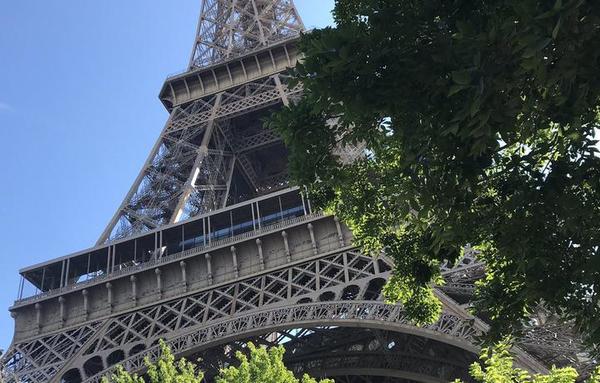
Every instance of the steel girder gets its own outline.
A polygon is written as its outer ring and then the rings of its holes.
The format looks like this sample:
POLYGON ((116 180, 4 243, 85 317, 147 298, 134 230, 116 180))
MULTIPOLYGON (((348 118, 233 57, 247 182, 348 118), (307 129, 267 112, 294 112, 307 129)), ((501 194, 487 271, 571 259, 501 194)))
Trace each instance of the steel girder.
POLYGON ((199 68, 224 61, 239 56, 282 40, 297 36, 304 30, 304 26, 292 0, 204 0, 202 4, 196 35, 189 63, 189 69, 199 68))
MULTIPOLYGON (((516 336, 517 344, 523 349, 535 356, 547 366, 573 366, 584 376, 591 372, 596 362, 586 350, 583 339, 576 329, 575 324, 555 315, 551 315, 547 309, 540 305, 531 316, 529 322, 524 325, 524 329, 516 336)), ((457 266, 453 267, 446 266, 442 268, 445 282, 439 289, 450 296, 464 307, 471 307, 475 298, 476 282, 485 276, 485 265, 476 259, 476 252, 467 247, 465 256, 457 266)))
POLYGON ((262 180, 248 156, 253 152, 282 141, 271 131, 263 128, 248 136, 241 135, 239 129, 234 136, 230 129, 231 121, 237 117, 279 104, 287 103, 287 96, 293 96, 301 91, 300 85, 290 89, 287 85, 287 76, 275 75, 244 84, 204 99, 199 99, 187 105, 175 108, 145 164, 121 205, 98 240, 98 244, 114 239, 125 237, 223 207, 227 200, 234 167, 238 167, 251 187, 257 192, 271 188, 274 183, 280 185, 287 182, 286 173, 274 181, 270 175, 262 180))
POLYGON ((48 382, 58 373, 66 361, 82 349, 85 344, 93 337, 95 332, 100 328, 101 323, 97 321, 73 329, 41 337, 36 339, 11 346, 4 358, 7 362, 4 367, 10 381, 19 382, 48 382))
MULTIPOLYGON (((64 374, 72 370, 84 377, 86 382, 100 382, 100 377, 113 371, 111 364, 119 362, 132 371, 143 369, 143 358, 157 359, 158 355, 157 339, 164 338, 177 356, 201 351, 219 344, 300 327, 307 328, 333 326, 370 328, 415 335, 422 338, 431 339, 474 353, 478 350, 476 338, 487 330, 486 325, 468 313, 458 304, 440 291, 436 292, 444 304, 444 313, 437 323, 420 328, 412 325, 399 305, 386 304, 381 298, 381 288, 391 272, 391 263, 384 257, 376 259, 351 250, 331 255, 327 255, 282 269, 270 271, 258 276, 233 282, 195 293, 184 294, 179 298, 167 302, 139 308, 131 312, 110 317, 86 331, 90 324, 51 335, 66 339, 68 352, 60 354, 54 346, 40 338, 14 345, 7 356, 9 370, 16 374, 18 381, 31 382, 59 381, 64 374), (70 341, 71 333, 84 333, 89 334, 76 342, 70 341), (58 358, 50 368, 43 362, 52 356, 58 358), (97 365, 90 376, 85 373, 90 364, 97 365), (35 343, 39 348, 32 351, 35 343)), ((520 364, 536 370, 545 369, 525 353, 519 351, 520 364)))
MULTIPOLYGON (((387 379, 424 380, 419 377, 440 378, 452 370, 439 355, 447 346, 461 349, 460 355, 468 356, 477 350, 476 337, 488 330, 486 325, 465 311, 472 300, 475 281, 483 275, 484 267, 469 253, 459 266, 444 268, 445 285, 435 289, 444 304, 444 313, 438 323, 421 328, 410 325, 400 306, 383 303, 379 293, 392 265, 383 257, 377 261, 354 251, 345 251, 281 270, 270 271, 258 277, 225 284, 206 291, 189 293, 176 299, 15 344, 3 359, 15 382, 58 382, 63 374, 75 371, 91 383, 111 370, 111 364, 122 361, 130 370, 140 370, 144 355, 154 359, 158 356, 156 341, 165 337, 177 355, 212 351, 227 343, 240 345, 243 339, 261 339, 263 343, 279 342, 298 351, 290 361, 297 372, 334 372, 339 382, 383 382, 387 379), (410 337, 437 346, 426 351, 438 353, 428 364, 394 348, 402 342, 399 337, 410 337), (310 350, 315 350, 325 339, 330 346, 320 359, 300 358, 310 350), (389 375, 390 371, 410 372, 418 366, 429 366, 418 375, 389 375), (377 343, 369 356, 360 358, 357 349, 377 343), (353 328, 339 338, 349 341, 341 344, 334 336, 338 328, 353 328), (391 350, 403 356, 404 365, 390 357, 391 350)), ((287 172, 263 175, 252 159, 253 152, 280 143, 279 137, 264 129, 245 135, 235 131, 235 118, 281 104, 286 105, 301 95, 300 85, 290 88, 270 52, 273 70, 264 75, 257 62, 259 77, 214 93, 204 93, 202 79, 197 77, 204 94, 194 100, 193 93, 170 110, 170 117, 135 182, 97 243, 124 237, 225 206, 228 201, 233 173, 237 170, 256 193, 267 192, 287 183, 287 172)), ((285 40, 297 37, 304 26, 291 0, 204 0, 189 66, 188 74, 196 75, 200 69, 273 46, 285 40)), ((574 363, 579 366, 590 360, 578 351, 582 349, 579 336, 557 318, 534 318, 531 328, 522 336, 521 345, 549 363, 574 363)), ((364 152, 364 146, 336 150, 345 164, 364 152)), ((517 349, 520 363, 543 370, 529 355, 517 349)), ((212 74, 217 85, 219 81, 213 69, 212 74)), ((226 66, 231 81, 230 67, 226 66)))
POLYGON ((402 378, 425 382, 434 381, 447 382, 457 378, 469 382, 468 366, 476 359, 476 355, 466 350, 431 339, 404 333, 377 329, 348 327, 324 326, 318 327, 288 329, 217 346, 190 357, 194 360, 200 360, 200 367, 209 381, 222 368, 236 363, 235 353, 240 352, 247 354, 248 350, 246 343, 250 341, 257 345, 271 346, 282 345, 286 348, 284 363, 299 376, 306 373, 316 377, 338 377, 361 376, 402 378))
MULTIPOLYGON (((138 233, 222 207, 227 203, 234 167, 238 166, 250 187, 255 190, 268 190, 283 182, 279 179, 268 179, 264 187, 248 157, 248 152, 279 141, 272 133, 264 131, 253 136, 226 142, 224 127, 235 116, 280 103, 287 105, 301 88, 289 89, 277 74, 250 80, 243 65, 244 83, 213 94, 209 93, 173 108, 168 121, 141 171, 119 208, 98 240, 97 244, 138 233), (229 156, 232 151, 240 152, 239 156, 229 156)), ((245 55, 279 42, 296 38, 304 27, 292 0, 203 0, 188 73, 193 73, 198 68, 245 55)), ((219 85, 218 76, 213 72, 214 82, 219 85)), ((258 74, 263 72, 257 57, 258 74)), ((293 65, 286 49, 288 65, 293 65)), ((228 66, 229 80, 234 80, 228 66)), ((270 51, 272 63, 275 67, 275 61, 270 51)), ((189 96, 190 89, 184 81, 189 96)), ((169 88, 174 86, 167 81, 169 88)))

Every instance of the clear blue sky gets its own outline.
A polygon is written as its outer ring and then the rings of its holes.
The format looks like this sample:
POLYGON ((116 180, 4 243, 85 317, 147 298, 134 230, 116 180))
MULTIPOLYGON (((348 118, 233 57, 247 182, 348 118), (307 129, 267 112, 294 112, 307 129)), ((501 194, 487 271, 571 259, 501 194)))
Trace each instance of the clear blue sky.
MULTIPOLYGON (((106 0, 16 1, 2 0, 0 4, 0 309, 0 348, 7 349, 12 338, 13 322, 7 310, 17 295, 19 268, 92 246, 118 206, 136 176, 167 118, 167 114, 156 96, 166 76, 185 68, 190 52, 201 0, 106 0)), ((331 23, 332 0, 295 0, 307 28, 323 26, 331 23)))

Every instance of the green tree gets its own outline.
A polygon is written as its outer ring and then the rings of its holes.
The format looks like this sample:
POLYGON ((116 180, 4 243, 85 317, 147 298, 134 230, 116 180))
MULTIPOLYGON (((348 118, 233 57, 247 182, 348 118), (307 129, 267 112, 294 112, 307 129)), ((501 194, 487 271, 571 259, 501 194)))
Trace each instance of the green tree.
POLYGON ((440 265, 457 262, 466 243, 475 247, 486 264, 487 275, 478 285, 476 306, 490 318, 494 340, 516 331, 530 312, 541 303, 570 320, 596 345, 600 344, 600 164, 596 136, 600 120, 600 2, 589 0, 503 0, 481 1, 459 0, 337 0, 333 14, 336 26, 306 33, 299 44, 303 57, 294 74, 306 89, 301 100, 275 114, 267 123, 281 134, 289 150, 290 172, 297 185, 306 185, 316 206, 334 212, 353 230, 356 244, 366 252, 376 254, 383 251, 395 260, 395 271, 384 289, 389 300, 402 302, 416 323, 434 322, 442 308, 432 293, 432 283, 441 283, 440 265), (340 154, 340 148, 365 147, 363 156, 352 162, 340 154))
POLYGON ((237 366, 231 366, 221 371, 219 375, 216 379, 216 383, 301 383, 334 383, 333 380, 326 379, 318 381, 304 373, 301 380, 297 379, 291 371, 286 368, 283 362, 283 357, 285 350, 283 346, 273 347, 267 350, 265 347, 256 347, 251 343, 249 343, 250 354, 249 358, 241 352, 237 351, 236 356, 241 365, 237 366))
MULTIPOLYGON (((156 363, 151 363, 147 357, 144 361, 147 368, 148 383, 201 383, 204 376, 202 372, 197 369, 195 364, 183 358, 176 362, 175 358, 170 349, 164 341, 160 340, 160 357, 156 363)), ((147 383, 144 379, 136 374, 131 374, 126 371, 122 365, 118 365, 115 373, 111 378, 110 382, 117 383, 147 383)), ((102 383, 109 383, 109 379, 103 378, 102 383)))
MULTIPOLYGON (((215 379, 216 383, 334 383, 332 379, 317 380, 305 374, 301 380, 297 379, 290 370, 286 368, 283 362, 283 357, 285 350, 283 346, 273 347, 268 349, 264 347, 255 347, 252 343, 248 343, 249 357, 238 351, 235 355, 239 362, 239 366, 231 366, 221 370, 215 379)), ((509 351, 511 345, 507 342, 500 342, 496 346, 483 349, 480 356, 480 363, 474 362, 470 369, 470 374, 476 382, 487 383, 575 383, 579 376, 576 370, 571 367, 559 368, 553 367, 548 375, 539 374, 531 376, 527 371, 514 367, 513 358, 509 351)), ((161 356, 155 364, 146 359, 148 383, 201 383, 203 379, 203 373, 199 372, 196 365, 183 358, 177 362, 168 346, 162 340, 160 344, 161 356)), ((144 379, 136 374, 129 374, 119 365, 116 372, 110 379, 104 378, 102 383, 146 383, 144 379)), ((600 367, 597 367, 584 383, 600 383, 600 367)), ((461 383, 458 379, 455 383, 461 383)))
MULTIPOLYGON (((485 383, 575 383, 579 375, 575 369, 571 367, 560 368, 552 367, 549 374, 537 374, 533 376, 524 370, 514 367, 513 363, 513 359, 509 351, 510 346, 506 343, 500 343, 493 347, 483 349, 480 356, 480 363, 474 362, 470 369, 470 374, 476 382, 485 383)), ((600 368, 596 368, 584 383, 600 383, 600 368)), ((459 379, 454 383, 462 383, 459 379)))
MULTIPOLYGON (((232 366, 220 371, 216 379, 216 383, 335 383, 328 379, 318 381, 305 374, 301 380, 297 379, 290 370, 286 368, 283 362, 283 357, 285 350, 283 346, 273 347, 268 350, 264 347, 255 347, 252 343, 248 343, 250 358, 238 351, 236 357, 240 363, 238 367, 232 366)), ((160 344, 161 354, 157 362, 153 363, 145 358, 145 364, 147 368, 148 383, 202 383, 204 375, 195 364, 183 358, 176 362, 170 348, 161 339, 160 344)), ((104 377, 102 383, 146 383, 143 377, 125 371, 120 364, 110 380, 104 377)))

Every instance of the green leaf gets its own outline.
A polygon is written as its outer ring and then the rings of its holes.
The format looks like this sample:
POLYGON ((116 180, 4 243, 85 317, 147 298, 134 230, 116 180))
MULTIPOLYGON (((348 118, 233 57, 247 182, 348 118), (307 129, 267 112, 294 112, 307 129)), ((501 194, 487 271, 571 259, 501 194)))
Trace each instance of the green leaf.
POLYGON ((451 73, 452 77, 452 79, 456 84, 463 85, 467 85, 471 83, 471 76, 469 72, 465 70, 461 71, 454 71, 451 73))
POLYGON ((452 124, 442 132, 445 135, 451 134, 456 135, 459 129, 459 124, 457 123, 453 123, 455 124, 452 124))
POLYGON ((554 28, 553 29, 552 34, 552 38, 555 39, 556 39, 561 25, 562 19, 562 17, 560 17, 557 22, 554 28))
POLYGON ((536 55, 537 54, 547 46, 552 40, 551 38, 544 38, 546 39, 539 40, 535 45, 531 46, 530 46, 526 49, 525 50, 522 55, 523 58, 530 58, 536 55))
MULTIPOLYGON (((580 0, 559 1, 517 0, 506 2, 469 2, 469 7, 415 6, 413 1, 341 0, 336 2, 336 26, 309 33, 320 43, 300 44, 304 71, 298 75, 304 90, 298 101, 276 112, 285 116, 277 124, 288 150, 289 168, 295 184, 306 185, 317 201, 343 220, 352 231, 356 246, 366 253, 385 253, 395 264, 387 289, 419 321, 433 318, 435 303, 417 282, 433 283, 439 276, 435 249, 472 243, 485 249, 478 257, 486 263, 486 276, 478 283, 477 308, 490 315, 490 339, 518 331, 541 301, 555 314, 567 313, 591 345, 600 345, 600 307, 584 303, 584 286, 597 285, 598 271, 593 268, 600 236, 600 161, 586 139, 599 124, 600 83, 595 62, 600 31, 595 2, 580 0), (364 143, 368 155, 352 163, 338 163, 338 137, 350 137, 347 142, 364 143), (344 115, 344 122, 331 129, 325 121, 344 115), (409 267, 419 262, 431 266, 432 273, 409 267), (386 68, 386 83, 376 77, 376 68, 386 68), (350 46, 347 58, 330 53, 350 46), (380 129, 383 118, 390 120, 389 128, 380 129), (565 245, 576 242, 579 247, 565 245)), ((586 293, 596 302, 600 300, 600 290, 586 293)))
POLYGON ((473 57, 473 64, 475 67, 479 67, 481 63, 481 53, 479 50, 473 57))
POLYGON ((562 6, 562 0, 556 0, 556 1, 553 7, 553 10, 556 11, 560 10, 562 6))
POLYGON ((530 59, 526 59, 520 62, 520 66, 525 69, 528 70, 533 70, 538 67, 539 63, 539 60, 528 58, 530 59))
POLYGON ((465 89, 466 89, 470 87, 467 85, 451 85, 448 93, 448 97, 452 96, 457 93, 465 89))

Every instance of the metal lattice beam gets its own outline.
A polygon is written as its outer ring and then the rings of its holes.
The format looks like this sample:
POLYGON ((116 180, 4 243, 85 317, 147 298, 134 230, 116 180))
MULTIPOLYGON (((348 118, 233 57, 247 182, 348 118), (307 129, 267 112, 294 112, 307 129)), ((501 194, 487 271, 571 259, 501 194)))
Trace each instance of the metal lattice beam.
POLYGON ((272 333, 268 333, 217 346, 196 354, 190 358, 201 360, 200 366, 209 380, 224 366, 236 364, 236 352, 248 353, 247 342, 270 347, 280 345, 285 347, 284 363, 298 376, 307 373, 316 377, 334 377, 338 382, 338 377, 349 376, 365 377, 369 376, 392 377, 411 377, 416 380, 425 381, 437 380, 447 382, 458 378, 469 382, 468 366, 476 359, 476 355, 460 348, 441 342, 405 333, 369 328, 320 326, 316 327, 286 329, 272 333))
MULTIPOLYGON (((230 248, 232 264, 225 272, 234 276, 213 285, 210 255, 206 254, 208 286, 188 291, 184 260, 176 267, 163 267, 164 274, 180 275, 184 282, 166 286, 170 294, 164 298, 160 267, 153 270, 157 288, 145 296, 158 298, 136 307, 136 276, 128 277, 135 308, 112 312, 112 283, 104 284, 106 295, 90 294, 93 310, 101 311, 102 305, 108 305, 108 313, 88 318, 87 290, 69 296, 69 302, 83 302, 85 321, 65 323, 66 297, 58 296, 60 309, 58 326, 43 328, 41 305, 22 307, 23 323, 37 323, 35 335, 20 338, 2 359, 14 382, 57 382, 72 371, 87 382, 98 382, 121 361, 127 370, 142 371, 144 358, 158 359, 157 340, 164 337, 177 356, 207 352, 231 361, 231 353, 242 346, 244 340, 255 338, 262 344, 283 344, 295 350, 289 361, 294 371, 337 376, 348 382, 382 382, 389 378, 407 381, 444 381, 456 376, 464 376, 464 365, 478 350, 477 339, 489 329, 485 323, 466 311, 472 300, 475 282, 485 274, 485 267, 470 250, 458 265, 443 265, 442 270, 446 283, 435 290, 443 305, 443 314, 436 323, 419 328, 412 324, 401 306, 385 303, 380 292, 394 265, 384 255, 376 260, 345 245, 339 220, 326 230, 315 233, 341 243, 339 247, 320 254, 312 223, 306 225, 311 235, 302 240, 311 256, 291 261, 287 232, 282 231, 280 238, 285 244, 269 246, 269 255, 276 254, 288 264, 265 267, 260 239, 256 239, 256 250, 251 246, 240 246, 247 260, 258 252, 260 267, 240 278, 236 246, 230 248), (229 343, 229 355, 223 355, 223 347, 229 343)), ((304 27, 292 0, 204 0, 187 73, 168 78, 159 96, 171 114, 134 184, 99 239, 98 244, 146 231, 225 207, 233 186, 253 196, 265 194, 287 185, 288 179, 284 148, 279 137, 256 122, 277 105, 288 105, 301 95, 301 85, 289 86, 284 71, 296 63, 298 53, 294 43, 304 27)), ((549 318, 539 311, 519 343, 546 363, 585 365, 590 361, 581 351, 581 340, 573 329, 559 318, 549 318)), ((342 162, 349 163, 364 154, 364 145, 335 148, 342 162)), ((520 348, 515 348, 519 364, 540 373, 544 366, 520 348)), ((128 294, 122 289, 114 293, 128 294)))
MULTIPOLYGON (((198 86, 202 89, 198 97, 193 97, 187 79, 184 83, 187 102, 172 109, 170 117, 139 175, 96 244, 132 235, 224 206, 228 198, 231 183, 197 182, 198 175, 208 177, 208 172, 226 178, 232 173, 236 162, 223 155, 210 155, 209 151, 225 151, 248 152, 280 141, 267 131, 229 143, 228 147, 211 145, 215 126, 237 116, 278 103, 287 104, 302 89, 298 86, 290 90, 282 82, 278 73, 286 68, 276 65, 273 53, 269 52, 270 60, 263 64, 255 57, 256 67, 251 75, 249 64, 240 63, 244 75, 234 80, 230 67, 226 66, 229 80, 237 85, 224 89, 214 69, 210 72, 218 93, 205 93, 209 84, 197 73, 198 86), (270 73, 264 73, 262 69, 270 66, 270 73)), ((304 27, 292 0, 203 0, 189 68, 191 74, 198 68, 248 54, 282 41, 297 38, 304 27)), ((258 190, 261 186, 251 164, 239 158, 237 162, 252 189, 258 190)), ((177 100, 175 83, 167 81, 166 86, 172 94, 172 99, 177 100)), ((283 48, 287 65, 292 65, 287 48, 283 48)))
MULTIPOLYGON (((391 270, 392 264, 384 258, 375 259, 355 251, 344 251, 250 278, 227 284, 110 318, 93 328, 82 327, 70 331, 75 333, 96 331, 77 343, 65 341, 69 354, 55 360, 55 356, 62 348, 41 338, 26 344, 44 345, 42 353, 17 343, 15 349, 27 364, 16 370, 18 377, 27 376, 30 382, 52 381, 74 367, 83 370, 83 365, 92 358, 98 357, 107 362, 115 353, 127 356, 122 364, 132 372, 143 368, 143 358, 155 359, 158 355, 156 339, 165 338, 176 355, 185 354, 225 342, 242 339, 256 332, 265 334, 300 326, 321 325, 380 328, 401 333, 411 333, 427 339, 437 340, 466 350, 471 353, 477 352, 477 339, 486 329, 484 324, 469 314, 444 294, 437 293, 444 303, 444 313, 437 323, 420 328, 412 325, 401 306, 383 303, 381 289, 391 270), (55 364, 47 365, 51 357, 55 364), (141 346, 136 354, 132 351, 141 346)), ((113 370, 107 365, 101 373, 88 377, 87 382, 99 382, 101 377, 113 370)), ((521 355, 521 362, 536 363, 525 355, 521 355)), ((60 333, 56 336, 65 338, 66 334, 60 333)))
POLYGON ((190 69, 203 67, 229 59, 269 45, 284 39, 297 36, 304 30, 304 26, 292 0, 207 0, 203 1, 193 48, 189 63, 190 69))
MULTIPOLYGON (((199 99, 188 105, 174 109, 143 168, 115 214, 98 240, 98 244, 114 239, 126 237, 216 209, 224 206, 229 188, 232 166, 237 162, 252 188, 258 191, 261 187, 260 180, 247 156, 249 152, 280 142, 272 132, 263 130, 252 136, 230 140, 219 127, 224 127, 235 117, 283 102, 281 91, 277 84, 282 84, 278 76, 270 76, 259 80, 249 82, 206 99, 199 99), (235 160, 230 154, 241 153, 235 160)), ((281 88, 286 97, 300 92, 302 87, 289 88, 284 82, 281 88)), ((281 185, 283 180, 277 180, 281 185)))

